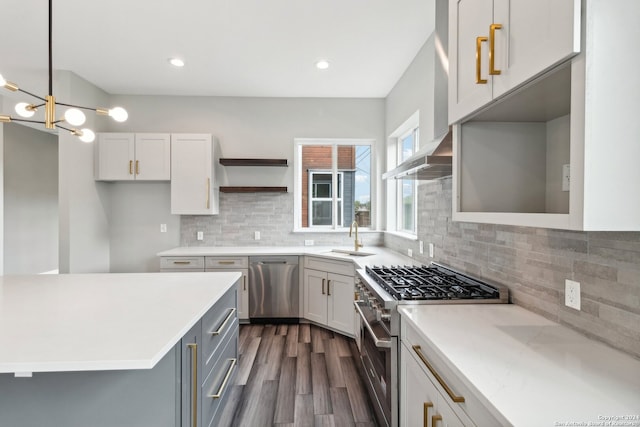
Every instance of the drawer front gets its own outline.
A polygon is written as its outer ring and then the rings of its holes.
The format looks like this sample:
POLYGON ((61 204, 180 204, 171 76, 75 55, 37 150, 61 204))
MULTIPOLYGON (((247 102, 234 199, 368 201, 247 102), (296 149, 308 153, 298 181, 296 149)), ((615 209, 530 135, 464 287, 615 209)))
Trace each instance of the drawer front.
POLYGON ((469 388, 461 381, 459 376, 440 355, 436 353, 430 345, 410 326, 403 322, 401 328, 401 340, 407 351, 413 357, 441 394, 445 404, 462 420, 471 419, 476 426, 497 426, 510 425, 506 420, 500 421, 491 412, 469 388), (464 398, 464 402, 455 402, 431 371, 426 364, 427 362, 448 387, 453 394, 464 398), (417 351, 412 347, 416 345, 420 347, 417 351))
POLYGON ((204 271, 204 257, 179 257, 161 257, 160 264, 161 271, 179 271, 183 270, 204 271))
POLYGON ((216 354, 215 360, 210 371, 206 370, 207 374, 202 387, 202 418, 204 426, 214 426, 216 415, 221 412, 228 400, 229 393, 234 384, 238 368, 238 327, 237 322, 232 329, 227 333, 220 349, 216 354))
POLYGON ((323 258, 314 257, 306 256, 304 262, 305 268, 309 268, 317 270, 350 276, 355 276, 355 271, 354 266, 352 262, 335 261, 323 258))
POLYGON ((244 269, 248 268, 248 257, 217 257, 206 256, 205 259, 205 268, 227 269, 244 269))
POLYGON ((214 361, 215 357, 214 353, 230 330, 237 326, 238 322, 237 301, 237 283, 205 314, 202 320, 202 351, 203 363, 206 373, 214 361))

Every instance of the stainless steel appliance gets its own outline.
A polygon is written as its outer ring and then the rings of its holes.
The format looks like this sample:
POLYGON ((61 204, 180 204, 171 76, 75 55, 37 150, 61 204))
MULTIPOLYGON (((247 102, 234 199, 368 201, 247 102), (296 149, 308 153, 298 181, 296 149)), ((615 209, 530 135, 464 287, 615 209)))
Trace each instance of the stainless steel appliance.
POLYGON ((249 258, 249 317, 251 322, 272 321, 297 323, 299 319, 299 275, 298 256, 255 256, 249 258))
POLYGON ((508 303, 508 289, 503 286, 479 280, 437 263, 432 263, 428 266, 416 266, 368 267, 364 270, 357 270, 355 307, 361 318, 361 325, 359 339, 360 356, 366 379, 365 383, 371 397, 379 424, 383 426, 398 426, 398 386, 397 382, 398 364, 399 315, 396 308, 400 304, 423 304, 508 303))

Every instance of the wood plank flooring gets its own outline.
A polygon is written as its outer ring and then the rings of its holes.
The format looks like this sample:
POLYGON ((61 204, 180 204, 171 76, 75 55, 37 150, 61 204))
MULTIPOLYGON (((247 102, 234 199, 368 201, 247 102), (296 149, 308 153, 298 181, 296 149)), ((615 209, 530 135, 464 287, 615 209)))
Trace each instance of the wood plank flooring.
POLYGON ((291 325, 241 325, 239 337, 239 365, 235 383, 229 391, 231 395, 228 403, 221 415, 219 426, 352 426, 356 427, 377 426, 369 397, 357 369, 357 362, 351 351, 357 351, 354 341, 341 335, 314 325, 307 324, 291 325))

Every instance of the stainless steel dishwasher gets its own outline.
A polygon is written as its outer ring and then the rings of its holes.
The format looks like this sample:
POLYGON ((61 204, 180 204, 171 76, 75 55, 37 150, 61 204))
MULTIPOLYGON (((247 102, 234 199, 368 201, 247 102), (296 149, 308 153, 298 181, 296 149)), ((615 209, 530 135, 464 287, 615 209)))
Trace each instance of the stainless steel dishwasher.
POLYGON ((295 323, 299 322, 299 265, 298 256, 255 256, 249 258, 249 313, 250 321, 256 323, 263 323, 273 321, 295 323))

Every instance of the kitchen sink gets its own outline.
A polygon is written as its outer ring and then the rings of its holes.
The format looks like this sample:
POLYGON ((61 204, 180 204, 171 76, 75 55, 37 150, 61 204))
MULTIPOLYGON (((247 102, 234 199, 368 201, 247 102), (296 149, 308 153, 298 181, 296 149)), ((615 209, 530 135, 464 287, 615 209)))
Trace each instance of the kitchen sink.
POLYGON ((342 249, 333 249, 328 253, 337 253, 352 256, 363 256, 361 257, 375 255, 374 253, 370 253, 361 251, 350 250, 342 249))

